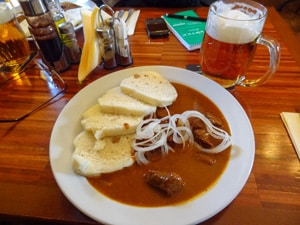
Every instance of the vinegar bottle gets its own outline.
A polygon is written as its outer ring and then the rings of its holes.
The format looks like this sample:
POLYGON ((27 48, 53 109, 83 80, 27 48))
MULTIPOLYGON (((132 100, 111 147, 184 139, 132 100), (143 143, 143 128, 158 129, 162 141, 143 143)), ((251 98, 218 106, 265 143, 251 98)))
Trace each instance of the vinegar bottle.
POLYGON ((59 72, 66 70, 70 65, 70 64, 65 54, 64 46, 60 39, 53 19, 50 12, 47 7, 43 0, 18 0, 21 6, 29 26, 28 27, 31 34, 40 51, 42 57, 44 62, 51 68, 59 72))
POLYGON ((48 8, 49 9, 56 26, 57 29, 60 35, 59 28, 58 30, 59 25, 65 22, 66 22, 66 20, 64 16, 62 8, 61 8, 59 0, 47 0, 47 4, 48 8))
POLYGON ((75 63, 73 64, 79 63, 81 56, 81 50, 78 44, 75 33, 74 28, 71 22, 65 22, 63 23, 62 23, 58 26, 60 35, 60 37, 66 49, 67 56, 71 63, 75 63))

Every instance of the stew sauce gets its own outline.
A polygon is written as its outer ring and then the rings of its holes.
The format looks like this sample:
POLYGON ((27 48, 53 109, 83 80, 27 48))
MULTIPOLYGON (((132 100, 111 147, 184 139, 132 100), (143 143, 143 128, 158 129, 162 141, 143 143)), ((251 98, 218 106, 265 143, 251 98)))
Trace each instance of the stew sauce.
MULTIPOLYGON (((100 192, 110 198, 116 201, 131 205, 149 207, 165 206, 169 205, 180 204, 196 197, 202 194, 215 184, 220 176, 223 172, 229 160, 230 154, 230 148, 218 154, 209 154, 201 153, 192 146, 187 146, 183 150, 181 146, 177 146, 174 152, 169 151, 168 155, 157 161, 149 163, 148 165, 141 165, 135 164, 132 166, 119 171, 107 174, 103 174, 99 177, 87 178, 90 184, 100 192), (184 182, 184 188, 178 193, 168 196, 152 187, 145 182, 144 175, 149 169, 176 173, 180 175, 184 182)), ((205 96, 191 88, 177 83, 173 83, 178 93, 178 99, 169 107, 171 114, 176 113, 181 113, 187 110, 196 110, 202 113, 210 112, 223 119, 225 126, 223 129, 230 133, 228 125, 218 107, 205 96)))

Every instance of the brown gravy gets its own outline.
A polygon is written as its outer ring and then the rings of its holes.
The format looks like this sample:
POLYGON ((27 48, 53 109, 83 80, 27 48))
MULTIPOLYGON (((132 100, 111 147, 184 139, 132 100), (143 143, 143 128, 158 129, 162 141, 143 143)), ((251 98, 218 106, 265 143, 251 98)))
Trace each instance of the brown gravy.
MULTIPOLYGON (((160 160, 152 162, 147 165, 142 166, 135 164, 132 166, 119 171, 108 174, 102 174, 100 177, 88 178, 89 183, 101 193, 112 199, 126 204, 138 206, 151 207, 164 206, 178 204, 185 202, 192 199, 208 190, 211 186, 215 184, 218 179, 225 169, 230 157, 230 148, 218 154, 207 154, 201 153, 192 147, 187 147, 183 150, 180 146, 175 152, 170 152, 167 156, 160 160), (178 193, 169 197, 149 186, 145 181, 143 175, 150 169, 172 172, 179 174, 185 182, 184 188, 178 193), (213 165, 203 160, 203 157, 209 160, 212 159, 216 161, 213 165)), ((173 83, 178 93, 178 98, 170 108, 170 113, 181 113, 187 110, 196 110, 203 113, 210 112, 220 117, 225 121, 223 116, 217 106, 213 103, 205 96, 191 88, 177 83, 173 83)), ((228 124, 226 122, 225 130, 230 133, 228 124)))

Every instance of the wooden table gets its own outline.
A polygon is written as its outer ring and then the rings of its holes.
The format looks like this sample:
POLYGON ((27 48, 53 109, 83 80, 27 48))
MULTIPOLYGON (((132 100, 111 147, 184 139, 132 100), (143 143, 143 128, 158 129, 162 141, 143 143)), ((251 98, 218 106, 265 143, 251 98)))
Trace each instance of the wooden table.
MULTIPOLYGON (((242 191, 231 204, 215 216, 203 223, 204 225, 212 224, 249 225, 257 224, 272 225, 277 224, 288 225, 299 224, 300 218, 300 165, 294 149, 279 115, 282 111, 293 112, 300 111, 300 46, 286 24, 273 8, 270 8, 268 18, 263 32, 277 39, 281 45, 281 63, 274 77, 265 86, 248 89, 238 87, 232 94, 236 97, 247 113, 253 126, 256 142, 256 152, 254 165, 248 181, 242 191)), ((21 222, 31 222, 35 221, 39 224, 50 222, 54 224, 97 224, 74 207, 64 196, 58 187, 52 174, 49 161, 49 142, 52 129, 56 119, 63 108, 71 98, 87 84, 104 75, 116 70, 125 69, 121 66, 114 70, 105 70, 100 67, 94 70, 83 84, 78 84, 76 79, 78 66, 74 65, 67 71, 61 74, 68 86, 66 93, 56 101, 25 119, 17 123, 0 123, 0 223, 4 221, 21 222)), ((134 62, 132 66, 153 65, 167 65, 185 68, 186 64, 193 64, 198 63, 198 51, 187 52, 172 34, 168 39, 149 40, 146 35, 144 24, 145 19, 151 17, 158 17, 167 12, 175 12, 175 9, 148 9, 142 9, 135 33, 130 39, 134 62)), ((255 60, 256 66, 251 67, 250 74, 254 74, 263 70, 263 65, 268 59, 266 52, 259 49, 255 60)), ((35 65, 31 65, 25 73, 36 74, 40 73, 35 65)), ((206 16, 208 10, 200 7, 196 12, 202 16, 206 16)), ((78 37, 82 45, 83 39, 82 32, 78 31, 78 37)))

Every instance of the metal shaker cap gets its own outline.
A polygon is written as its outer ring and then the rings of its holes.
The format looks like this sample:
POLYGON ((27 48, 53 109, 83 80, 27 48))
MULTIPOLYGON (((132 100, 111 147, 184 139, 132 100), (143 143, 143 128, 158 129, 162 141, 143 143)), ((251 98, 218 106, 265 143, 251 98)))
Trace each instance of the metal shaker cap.
POLYGON ((109 38, 112 36, 111 30, 109 28, 105 27, 98 27, 96 30, 96 31, 100 38, 104 39, 109 38))
POLYGON ((48 11, 48 9, 44 1, 42 0, 19 0, 20 6, 21 6, 23 10, 25 15, 28 16, 37 16, 43 14, 48 11))

